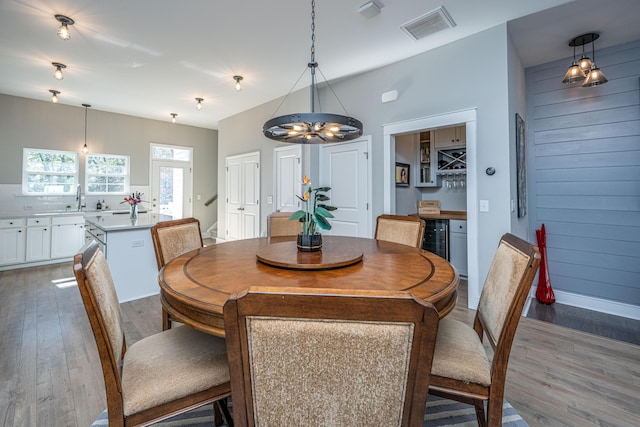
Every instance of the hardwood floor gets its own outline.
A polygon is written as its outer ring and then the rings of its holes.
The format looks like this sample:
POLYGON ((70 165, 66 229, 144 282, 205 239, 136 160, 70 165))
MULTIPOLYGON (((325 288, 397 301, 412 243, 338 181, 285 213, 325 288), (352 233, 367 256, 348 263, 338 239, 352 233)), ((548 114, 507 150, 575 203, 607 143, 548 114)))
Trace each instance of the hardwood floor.
MULTIPOLYGON (((74 284, 71 262, 55 265, 0 272, 0 402, 0 420, 3 426, 88 426, 106 406, 101 370, 95 344, 77 288, 74 284)), ((640 346, 590 334, 530 318, 522 318, 511 355, 505 396, 531 426, 640 426, 640 346)), ((128 344, 161 330, 160 303, 157 295, 122 304, 128 344)), ((475 312, 466 309, 466 290, 463 285, 457 307, 450 315, 470 323, 475 312)))
POLYGON ((640 321, 623 317, 598 312, 557 303, 549 305, 543 304, 534 299, 531 304, 526 317, 545 321, 548 322, 597 335, 627 342, 633 344, 640 345, 640 321))

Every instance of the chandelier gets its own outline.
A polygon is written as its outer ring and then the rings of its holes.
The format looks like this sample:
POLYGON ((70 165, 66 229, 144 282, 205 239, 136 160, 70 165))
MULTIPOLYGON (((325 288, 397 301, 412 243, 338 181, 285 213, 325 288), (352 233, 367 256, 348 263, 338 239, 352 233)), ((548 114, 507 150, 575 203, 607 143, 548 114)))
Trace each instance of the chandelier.
POLYGON ((587 33, 574 38, 569 42, 569 46, 573 48, 573 61, 566 73, 562 82, 568 84, 582 82, 582 87, 591 87, 607 83, 608 79, 604 75, 600 69, 595 63, 595 53, 594 42, 599 38, 599 34, 595 33, 587 33), (578 62, 576 62, 575 51, 576 46, 582 46, 583 50, 582 56, 578 62), (593 62, 586 54, 584 46, 591 42, 593 62))
MULTIPOLYGON (((316 68, 322 74, 315 59, 315 0, 311 0, 311 7, 312 11, 311 16, 311 60, 307 65, 311 72, 311 113, 295 113, 272 118, 263 124, 263 133, 266 137, 280 142, 310 144, 317 144, 341 142, 352 140, 361 136, 363 127, 360 121, 352 117, 335 114, 315 112, 316 74, 316 68)), ((345 111, 344 107, 326 79, 325 80, 329 88, 345 111)), ((278 107, 282 105, 295 86, 291 90, 282 101, 278 107)))

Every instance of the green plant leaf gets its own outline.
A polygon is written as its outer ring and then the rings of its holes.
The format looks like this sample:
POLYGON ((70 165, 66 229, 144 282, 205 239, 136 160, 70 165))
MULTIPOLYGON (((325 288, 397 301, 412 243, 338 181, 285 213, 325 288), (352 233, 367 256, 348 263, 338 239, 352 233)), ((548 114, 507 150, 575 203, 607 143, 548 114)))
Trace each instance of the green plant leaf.
POLYGON ((334 217, 329 211, 324 208, 320 206, 318 206, 315 211, 314 214, 316 217, 329 218, 334 218, 334 217))
POLYGON ((329 211, 333 211, 338 209, 338 208, 333 206, 322 204, 318 204, 318 207, 321 207, 329 211))
POLYGON ((317 224, 321 229, 326 230, 331 230, 331 224, 324 218, 316 213, 314 215, 317 224))
POLYGON ((325 192, 330 190, 332 188, 330 187, 319 187, 313 190, 316 192, 325 192))
POLYGON ((301 210, 299 210, 295 212, 289 217, 289 220, 294 220, 303 218, 305 215, 305 211, 301 210))
POLYGON ((316 198, 317 201, 325 201, 330 200, 330 198, 323 194, 317 194, 315 198, 316 198))

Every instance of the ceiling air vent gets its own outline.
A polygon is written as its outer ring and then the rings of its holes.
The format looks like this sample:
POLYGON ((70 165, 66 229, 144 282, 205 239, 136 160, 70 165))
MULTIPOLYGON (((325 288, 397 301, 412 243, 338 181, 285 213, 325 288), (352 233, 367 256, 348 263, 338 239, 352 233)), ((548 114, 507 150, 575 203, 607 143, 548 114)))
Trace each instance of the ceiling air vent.
POLYGON ((402 25, 401 29, 412 38, 415 40, 419 40, 432 34, 445 29, 455 27, 455 23, 443 6, 402 25))

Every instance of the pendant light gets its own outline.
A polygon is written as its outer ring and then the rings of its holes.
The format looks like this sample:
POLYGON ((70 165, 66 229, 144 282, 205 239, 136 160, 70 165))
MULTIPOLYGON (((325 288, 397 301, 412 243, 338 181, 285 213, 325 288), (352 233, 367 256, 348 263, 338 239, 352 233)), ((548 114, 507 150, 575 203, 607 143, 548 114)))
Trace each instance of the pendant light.
POLYGON ((175 124, 177 120, 176 117, 177 117, 177 113, 170 113, 170 114, 172 117, 172 123, 174 123, 175 124))
POLYGON ((608 80, 597 66, 595 62, 595 50, 594 43, 598 36, 598 35, 594 33, 594 36, 591 42, 592 44, 592 52, 593 62, 590 71, 589 71, 585 80, 582 85, 582 87, 590 87, 600 85, 608 82, 608 80))
POLYGON ((564 78, 562 82, 568 84, 584 80, 585 76, 584 72, 581 68, 576 61, 575 56, 575 44, 573 47, 573 60, 572 64, 567 71, 564 78))
POLYGON ((84 145, 82 151, 84 154, 88 153, 87 138, 87 112, 89 107, 91 107, 91 105, 87 104, 82 104, 83 107, 85 107, 85 134, 84 145))
MULTIPOLYGON (((310 89, 311 101, 311 113, 297 113, 281 116, 268 120, 263 126, 263 133, 266 137, 277 141, 291 143, 316 144, 340 142, 352 140, 361 136, 363 127, 361 122, 354 118, 337 114, 321 113, 315 113, 315 74, 318 64, 315 60, 315 0, 311 0, 311 7, 312 11, 311 16, 311 61, 307 64, 311 71, 311 85, 310 89)), ((282 99, 281 106, 293 89, 282 99)), ((327 81, 330 91, 337 97, 327 81)), ((340 105, 344 107, 338 98, 340 105)))
POLYGON ((202 108, 202 102, 205 100, 202 98, 198 97, 194 99, 197 101, 196 108, 197 110, 201 110, 202 108))

